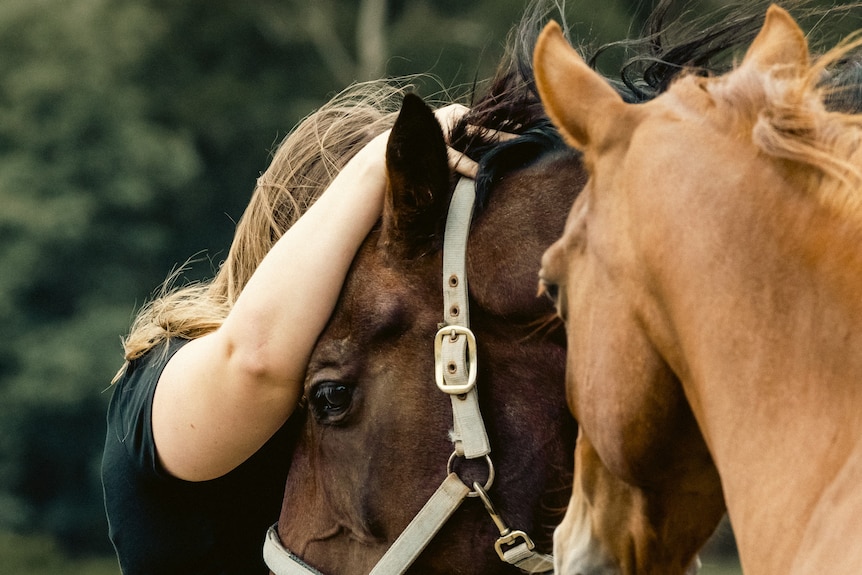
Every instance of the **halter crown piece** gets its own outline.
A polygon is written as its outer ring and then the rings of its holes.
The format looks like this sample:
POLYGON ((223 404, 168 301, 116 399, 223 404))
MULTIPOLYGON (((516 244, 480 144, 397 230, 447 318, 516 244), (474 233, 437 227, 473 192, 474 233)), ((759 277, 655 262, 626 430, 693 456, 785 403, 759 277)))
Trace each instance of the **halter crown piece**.
MULTIPOLYGON (((447 465, 447 477, 371 571, 371 575, 400 575, 405 572, 466 498, 479 497, 500 533, 495 548, 501 560, 519 568, 526 573, 553 573, 553 557, 536 552, 534 543, 524 531, 510 529, 496 510, 488 494, 495 480, 495 471, 490 456, 490 445, 478 401, 476 386, 477 362, 476 339, 469 326, 468 291, 466 277, 466 248, 475 200, 475 181, 462 177, 454 190, 446 222, 443 253, 443 276, 444 318, 434 339, 435 380, 439 389, 450 396, 453 410, 453 430, 451 436, 455 447, 447 465), (488 476, 483 486, 474 481, 470 487, 453 471, 459 458, 468 459, 484 458, 488 468, 488 476)), ((271 526, 266 537, 263 550, 265 562, 275 575, 322 575, 284 547, 279 540, 276 526, 271 526)))

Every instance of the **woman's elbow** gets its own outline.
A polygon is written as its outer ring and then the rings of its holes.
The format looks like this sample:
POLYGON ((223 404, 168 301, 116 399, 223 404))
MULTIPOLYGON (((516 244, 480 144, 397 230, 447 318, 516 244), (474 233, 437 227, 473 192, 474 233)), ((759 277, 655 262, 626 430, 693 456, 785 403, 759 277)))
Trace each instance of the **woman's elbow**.
POLYGON ((226 342, 225 352, 227 371, 233 377, 249 386, 272 388, 284 388, 284 391, 296 391, 292 389, 299 386, 305 371, 307 361, 307 357, 299 358, 290 353, 290 349, 274 345, 266 341, 253 341, 238 342, 226 342))

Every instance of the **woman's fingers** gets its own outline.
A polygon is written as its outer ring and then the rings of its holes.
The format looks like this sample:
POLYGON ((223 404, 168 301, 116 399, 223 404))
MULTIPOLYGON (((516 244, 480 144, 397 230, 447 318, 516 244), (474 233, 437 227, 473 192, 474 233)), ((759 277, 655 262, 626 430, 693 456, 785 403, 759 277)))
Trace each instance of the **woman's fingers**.
POLYGON ((466 129, 467 135, 475 135, 480 134, 485 138, 498 143, 503 142, 517 138, 519 134, 509 133, 487 128, 481 128, 477 126, 467 125, 466 129))
POLYGON ((466 114, 470 110, 466 106, 459 104, 451 104, 437 110, 434 112, 437 119, 441 126, 448 141, 449 134, 457 121, 466 114))
MULTIPOLYGON (((466 114, 470 111, 468 107, 457 103, 445 106, 434 111, 435 116, 443 129, 444 135, 448 141, 450 133, 455 124, 466 114)), ((478 164, 463 153, 447 146, 447 150, 450 167, 463 176, 475 179, 478 171, 478 164)), ((490 129, 486 129, 473 126, 467 126, 467 134, 476 134, 481 132, 482 136, 498 142, 503 142, 517 137, 518 135, 490 129)))
POLYGON ((447 146, 447 150, 450 168, 463 176, 473 179, 475 179, 478 171, 478 164, 473 160, 461 152, 447 146))
MULTIPOLYGON (((448 143, 450 133, 454 125, 470 110, 466 106, 459 104, 450 104, 435 111, 435 116, 443 129, 444 135, 448 143)), ((461 152, 447 146, 447 150, 450 167, 463 176, 475 179, 478 169, 477 163, 461 152)))

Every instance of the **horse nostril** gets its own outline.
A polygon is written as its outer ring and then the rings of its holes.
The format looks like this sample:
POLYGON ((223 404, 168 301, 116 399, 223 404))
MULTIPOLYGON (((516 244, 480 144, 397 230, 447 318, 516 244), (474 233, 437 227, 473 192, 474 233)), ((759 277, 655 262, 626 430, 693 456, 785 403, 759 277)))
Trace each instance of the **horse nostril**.
POLYGON ((555 304, 557 303, 559 291, 559 288, 557 284, 549 282, 543 279, 540 279, 539 291, 538 295, 544 295, 549 299, 555 304))

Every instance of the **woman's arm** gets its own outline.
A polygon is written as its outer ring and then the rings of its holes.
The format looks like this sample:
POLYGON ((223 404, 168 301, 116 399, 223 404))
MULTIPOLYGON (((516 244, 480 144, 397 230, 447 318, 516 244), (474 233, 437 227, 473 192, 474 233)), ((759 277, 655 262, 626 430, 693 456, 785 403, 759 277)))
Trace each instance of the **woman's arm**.
MULTIPOLYGON (((377 136, 351 159, 311 208, 284 234, 258 266, 221 328, 182 347, 168 363, 157 385, 153 409, 153 431, 160 460, 168 472, 182 479, 195 481, 216 478, 235 468, 262 446, 287 419, 300 399, 307 360, 333 309, 357 249, 380 215, 386 183, 384 155, 389 132, 377 136)), ((450 106, 438 112, 438 118, 445 126, 466 109, 450 106)), ((465 160, 458 171, 475 171, 475 166, 465 160)))

